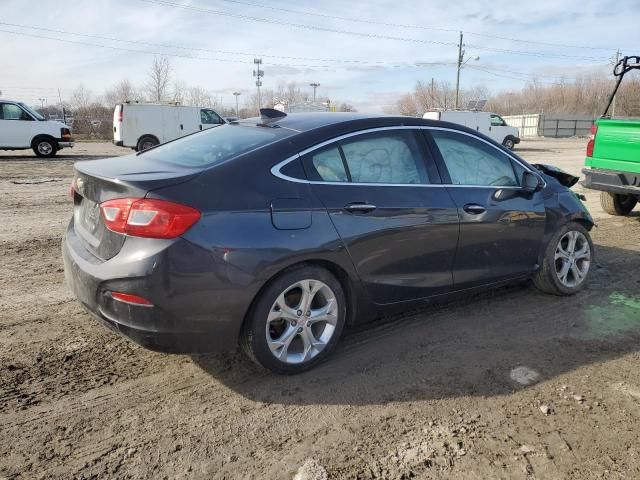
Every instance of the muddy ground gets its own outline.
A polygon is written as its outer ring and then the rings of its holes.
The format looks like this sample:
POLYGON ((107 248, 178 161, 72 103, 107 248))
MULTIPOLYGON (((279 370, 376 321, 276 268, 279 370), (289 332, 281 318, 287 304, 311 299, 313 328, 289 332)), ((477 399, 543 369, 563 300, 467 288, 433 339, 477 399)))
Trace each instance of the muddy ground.
MULTIPOLYGON (((576 478, 640 478, 640 214, 616 219, 601 212, 595 194, 587 192, 588 202, 600 226, 592 231, 598 257, 587 289, 573 298, 559 298, 541 294, 529 285, 510 288, 376 322, 372 327, 349 332, 331 359, 313 371, 294 377, 280 377, 258 370, 239 354, 209 357, 170 356, 146 351, 96 324, 71 298, 64 286, 59 240, 72 210, 67 194, 74 161, 128 152, 107 144, 83 144, 54 160, 31 159, 29 152, 0 154, 0 479, 68 478, 224 478, 291 479, 304 464, 297 478, 576 478)), ((554 163, 578 174, 585 140, 525 141, 518 151, 530 161, 554 163)))

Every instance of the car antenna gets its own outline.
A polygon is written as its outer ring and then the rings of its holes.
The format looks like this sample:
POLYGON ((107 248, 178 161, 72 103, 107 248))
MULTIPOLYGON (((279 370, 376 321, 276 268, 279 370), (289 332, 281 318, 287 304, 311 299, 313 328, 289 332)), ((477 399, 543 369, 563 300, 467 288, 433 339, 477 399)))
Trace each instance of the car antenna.
POLYGON ((262 108, 258 111, 260 111, 260 118, 261 122, 260 125, 265 126, 270 126, 288 115, 284 112, 271 108, 262 108))

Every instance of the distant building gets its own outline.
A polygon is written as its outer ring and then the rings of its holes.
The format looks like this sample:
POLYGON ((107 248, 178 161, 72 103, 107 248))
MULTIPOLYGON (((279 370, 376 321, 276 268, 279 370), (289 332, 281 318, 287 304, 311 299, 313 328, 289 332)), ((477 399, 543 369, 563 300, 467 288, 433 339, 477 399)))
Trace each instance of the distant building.
POLYGON ((330 108, 328 103, 312 102, 305 102, 297 104, 288 104, 284 102, 279 102, 274 105, 274 109, 287 113, 317 112, 324 112, 335 111, 330 108))

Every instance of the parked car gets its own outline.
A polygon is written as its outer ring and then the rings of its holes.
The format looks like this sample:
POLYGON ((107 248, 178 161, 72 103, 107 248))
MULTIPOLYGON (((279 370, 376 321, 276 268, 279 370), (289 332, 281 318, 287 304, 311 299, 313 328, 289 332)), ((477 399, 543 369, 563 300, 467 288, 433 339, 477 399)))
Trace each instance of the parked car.
POLYGON ((593 125, 587 146, 583 185, 588 188, 600 191, 600 202, 604 211, 611 215, 622 216, 630 214, 640 199, 640 119, 626 119, 612 118, 607 116, 610 107, 616 92, 625 74, 632 70, 640 70, 640 56, 622 58, 614 70, 614 74, 619 80, 602 117, 593 125))
POLYGON ((126 102, 115 106, 113 120, 113 144, 120 146, 129 147, 137 151, 144 150, 189 134, 227 123, 213 109, 200 107, 184 106, 177 104, 169 104, 126 102))
POLYGON ((390 309, 407 308, 457 293, 465 293, 532 278, 539 290, 558 295, 572 295, 584 286, 594 257, 589 231, 594 221, 580 200, 566 185, 578 180, 551 167, 533 166, 484 135, 456 124, 412 118, 344 113, 285 114, 265 109, 261 118, 226 125, 176 140, 136 155, 76 163, 72 194, 74 214, 62 243, 66 278, 79 301, 101 322, 150 349, 186 353, 221 352, 235 349, 238 344, 259 364, 278 373, 296 373, 314 366, 333 350, 345 326, 366 321, 390 309))
POLYGON ((426 112, 422 117, 426 119, 439 120, 460 124, 477 131, 491 138, 511 150, 514 150, 516 144, 520 143, 519 133, 517 128, 509 126, 500 116, 494 113, 475 111, 450 111, 435 110, 426 112))
POLYGON ((0 150, 17 150, 32 149, 38 157, 54 157, 59 150, 66 148, 72 148, 74 144, 70 127, 61 122, 48 120, 40 114, 22 102, 11 100, 0 100, 0 150))

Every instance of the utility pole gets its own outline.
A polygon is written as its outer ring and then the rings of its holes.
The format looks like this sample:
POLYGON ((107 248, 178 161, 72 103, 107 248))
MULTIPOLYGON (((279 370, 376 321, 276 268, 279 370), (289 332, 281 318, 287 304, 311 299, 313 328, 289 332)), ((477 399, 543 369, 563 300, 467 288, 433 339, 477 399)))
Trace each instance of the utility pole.
POLYGON ((464 54, 463 45, 463 34, 461 30, 460 35, 458 48, 457 71, 456 85, 455 102, 455 109, 459 108, 459 91, 460 77, 460 73, 462 66, 463 58, 464 54))
POLYGON ((264 75, 264 71, 259 68, 262 63, 262 58, 254 58, 254 64, 257 65, 257 70, 253 70, 253 75, 256 79, 256 83, 258 100, 258 113, 261 107, 261 95, 260 88, 262 85, 261 79, 264 75))
POLYGON ((321 85, 318 83, 310 83, 310 86, 313 87, 313 101, 315 104, 316 100, 316 89, 321 85))
POLYGON ((67 124, 66 123, 66 114, 64 106, 62 102, 61 93, 59 88, 58 87, 58 91, 60 106, 62 110, 63 123, 67 124))
POLYGON ((431 83, 431 104, 430 108, 434 108, 435 101, 434 90, 435 92, 434 79, 432 76, 431 83))
MULTIPOLYGON (((615 94, 612 101, 611 113, 611 117, 615 117, 616 105, 616 101, 617 93, 615 94)), ((620 57, 621 53, 619 49, 616 52, 615 62, 614 67, 618 64, 620 57)))
POLYGON ((235 95, 236 109, 236 117, 240 118, 239 117, 239 108, 238 99, 241 94, 241 92, 233 92, 234 97, 235 95))

